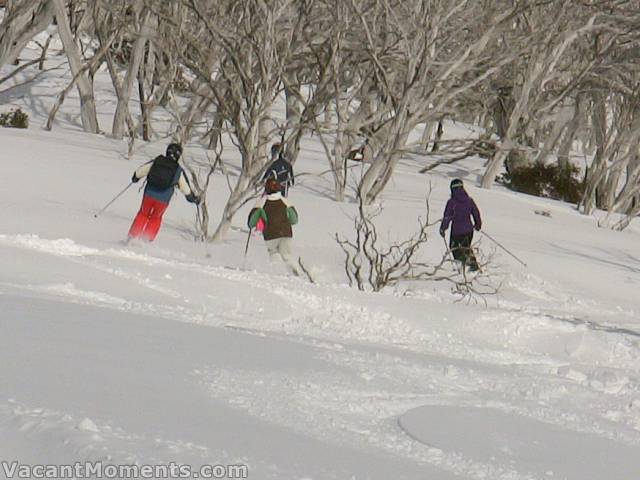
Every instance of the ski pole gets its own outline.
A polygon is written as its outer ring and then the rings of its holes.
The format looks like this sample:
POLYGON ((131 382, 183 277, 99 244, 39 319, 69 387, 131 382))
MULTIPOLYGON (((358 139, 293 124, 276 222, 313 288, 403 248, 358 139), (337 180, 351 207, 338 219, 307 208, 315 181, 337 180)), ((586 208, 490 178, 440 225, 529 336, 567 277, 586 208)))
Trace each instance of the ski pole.
POLYGON ((246 259, 246 257, 248 252, 249 246, 250 241, 253 228, 250 228, 247 238, 245 248, 244 255, 246 259))
POLYGON ((454 262, 454 258, 452 257, 452 253, 448 245, 445 237, 442 237, 444 242, 446 251, 450 260, 450 261, 454 262))
POLYGON ((200 205, 196 203, 196 227, 199 231, 199 235, 202 241, 204 241, 204 233, 203 222, 201 219, 200 209, 200 205))
POLYGON ((524 266, 527 267, 527 264, 521 260, 515 255, 497 241, 488 234, 481 230, 481 233, 502 249, 511 256, 524 266))
POLYGON ((464 264, 461 269, 457 263, 452 251, 447 242, 445 237, 443 237, 442 236, 449 259, 458 272, 459 273, 463 273, 464 275, 464 264))
POLYGON ((108 203, 98 212, 94 214, 94 218, 96 218, 101 214, 112 204, 130 188, 133 184, 133 182, 131 182, 119 193, 108 203))

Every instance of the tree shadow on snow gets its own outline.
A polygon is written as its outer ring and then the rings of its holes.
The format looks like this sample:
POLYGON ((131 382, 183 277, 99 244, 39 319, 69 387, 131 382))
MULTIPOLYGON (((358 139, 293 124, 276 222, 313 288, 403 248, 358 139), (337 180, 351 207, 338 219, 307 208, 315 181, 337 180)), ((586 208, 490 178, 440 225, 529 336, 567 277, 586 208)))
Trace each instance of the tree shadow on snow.
POLYGON ((584 326, 593 331, 600 331, 631 336, 638 338, 640 338, 640 332, 625 328, 601 324, 593 321, 575 317, 564 317, 545 313, 544 316, 552 319, 571 324, 575 326, 584 326))
POLYGON ((595 248, 595 250, 601 252, 603 256, 598 256, 576 251, 552 242, 547 242, 548 245, 557 251, 567 255, 587 259, 608 266, 612 266, 629 273, 640 274, 640 259, 637 258, 623 251, 614 252, 610 250, 601 248, 595 248), (604 256, 610 256, 618 257, 616 261, 604 258, 604 256))

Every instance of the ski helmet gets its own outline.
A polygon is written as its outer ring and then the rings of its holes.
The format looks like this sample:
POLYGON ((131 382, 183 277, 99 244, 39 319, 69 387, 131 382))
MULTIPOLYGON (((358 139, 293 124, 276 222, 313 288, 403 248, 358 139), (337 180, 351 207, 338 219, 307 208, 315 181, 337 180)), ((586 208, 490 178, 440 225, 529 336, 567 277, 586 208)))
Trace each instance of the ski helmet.
POLYGON ((279 182, 275 179, 274 178, 270 178, 266 180, 265 185, 265 191, 267 194, 271 194, 276 193, 281 191, 281 186, 279 182))
POLYGON ((282 146, 280 143, 276 143, 271 146, 271 154, 272 158, 273 158, 280 155, 281 154, 282 146))
POLYGON ((450 186, 450 190, 453 191, 454 189, 461 188, 463 187, 463 183, 461 179, 455 179, 451 181, 450 186))
POLYGON ((167 147, 166 152, 166 156, 172 160, 176 162, 178 161, 182 153, 182 148, 180 144, 176 143, 172 143, 167 147))

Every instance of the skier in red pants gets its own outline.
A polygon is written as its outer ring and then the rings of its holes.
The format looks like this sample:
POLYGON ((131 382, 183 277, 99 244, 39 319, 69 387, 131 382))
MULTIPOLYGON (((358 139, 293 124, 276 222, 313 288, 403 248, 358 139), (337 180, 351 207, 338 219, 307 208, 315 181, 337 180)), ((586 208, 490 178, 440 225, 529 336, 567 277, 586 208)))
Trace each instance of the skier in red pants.
POLYGON ((190 203, 200 204, 200 199, 191 189, 183 170, 178 163, 183 148, 178 144, 173 143, 167 147, 166 155, 160 155, 153 160, 139 167, 132 176, 132 182, 135 183, 145 176, 147 180, 141 206, 129 230, 129 239, 139 238, 150 242, 154 240, 161 226, 162 217, 168 206, 176 185, 190 203))

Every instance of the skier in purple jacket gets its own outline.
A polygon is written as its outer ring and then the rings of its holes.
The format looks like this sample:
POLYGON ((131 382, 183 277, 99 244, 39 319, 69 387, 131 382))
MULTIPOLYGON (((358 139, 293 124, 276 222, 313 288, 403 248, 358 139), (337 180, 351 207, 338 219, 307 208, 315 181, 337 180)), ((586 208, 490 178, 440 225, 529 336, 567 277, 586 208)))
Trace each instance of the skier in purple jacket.
POLYGON ((464 189, 462 180, 456 179, 450 183, 451 196, 446 205, 440 228, 440 233, 443 239, 450 223, 452 225, 449 245, 455 259, 462 262, 463 266, 468 266, 471 271, 477 271, 479 267, 476 259, 471 248, 474 230, 480 231, 482 225, 480 213, 478 208, 474 201, 467 193, 464 189))

